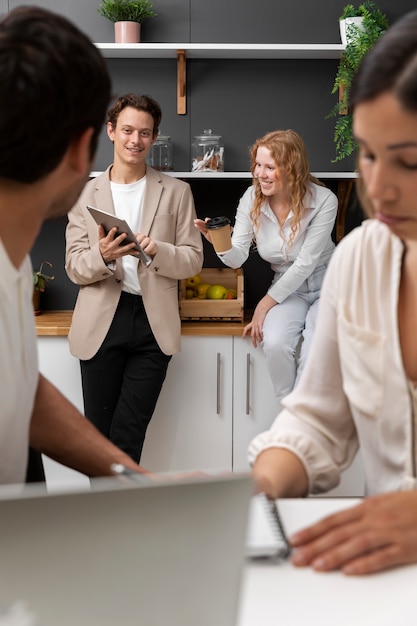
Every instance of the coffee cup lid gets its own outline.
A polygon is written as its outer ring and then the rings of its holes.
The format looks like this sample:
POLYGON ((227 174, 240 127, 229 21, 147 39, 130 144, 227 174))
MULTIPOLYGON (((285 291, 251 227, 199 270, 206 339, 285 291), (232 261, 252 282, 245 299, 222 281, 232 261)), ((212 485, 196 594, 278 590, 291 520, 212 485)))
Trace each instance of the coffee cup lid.
POLYGON ((217 229, 226 226, 226 225, 230 225, 230 219, 225 216, 218 216, 220 217, 215 217, 210 219, 207 223, 206 225, 208 229, 217 229))

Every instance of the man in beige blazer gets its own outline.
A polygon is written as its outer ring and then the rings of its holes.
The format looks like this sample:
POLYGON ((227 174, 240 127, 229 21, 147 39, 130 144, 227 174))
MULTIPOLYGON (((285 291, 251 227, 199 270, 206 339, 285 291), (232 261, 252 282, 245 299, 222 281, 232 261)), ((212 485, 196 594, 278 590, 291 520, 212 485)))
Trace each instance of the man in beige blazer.
POLYGON ((114 146, 114 162, 105 172, 88 183, 70 213, 67 231, 66 268, 69 278, 80 286, 69 336, 71 352, 80 359, 82 377, 85 414, 101 432, 138 462, 140 458, 147 427, 152 416, 172 355, 180 351, 181 331, 178 302, 178 280, 194 275, 201 270, 203 259, 201 234, 194 228, 195 210, 191 189, 187 183, 156 171, 145 164, 145 159, 158 134, 161 112, 158 103, 147 96, 128 94, 119 98, 108 114, 107 133, 114 146), (133 249, 135 244, 120 245, 125 237, 113 230, 106 234, 102 226, 98 226, 87 209, 88 204, 126 219, 151 261, 148 267, 139 261, 133 249))

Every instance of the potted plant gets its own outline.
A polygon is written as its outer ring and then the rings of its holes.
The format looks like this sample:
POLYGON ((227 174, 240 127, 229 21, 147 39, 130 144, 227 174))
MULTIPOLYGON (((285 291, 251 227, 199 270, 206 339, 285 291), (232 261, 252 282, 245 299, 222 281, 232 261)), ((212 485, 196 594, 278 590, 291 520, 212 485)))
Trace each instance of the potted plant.
POLYGON ((98 13, 115 24, 115 43, 138 43, 140 40, 140 25, 147 19, 158 15, 154 12, 152 3, 148 0, 103 0, 98 8, 98 13))
POLYGON ((356 17, 362 17, 361 25, 353 22, 348 25, 347 36, 347 42, 341 58, 333 86, 332 93, 339 91, 339 100, 327 117, 337 117, 334 136, 336 151, 336 156, 333 162, 339 161, 353 153, 356 149, 356 143, 352 135, 352 114, 348 110, 349 93, 353 77, 358 69, 363 57, 387 29, 389 25, 387 17, 376 5, 372 0, 367 0, 355 8, 351 3, 345 7, 339 20, 356 17))
POLYGON ((43 261, 40 265, 39 269, 33 272, 33 281, 34 285, 33 298, 33 306, 35 315, 39 315, 41 313, 40 304, 40 296, 42 292, 44 292, 47 285, 49 281, 54 280, 54 276, 45 273, 43 269, 45 265, 49 266, 51 268, 53 267, 51 263, 47 261, 43 261))

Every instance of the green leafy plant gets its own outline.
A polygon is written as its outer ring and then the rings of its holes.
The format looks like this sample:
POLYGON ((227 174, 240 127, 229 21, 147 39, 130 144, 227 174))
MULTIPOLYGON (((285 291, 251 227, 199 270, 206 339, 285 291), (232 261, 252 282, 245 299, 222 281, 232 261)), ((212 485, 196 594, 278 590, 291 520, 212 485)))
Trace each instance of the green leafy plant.
POLYGON ((51 268, 53 267, 51 263, 47 261, 43 261, 40 266, 38 270, 33 272, 34 290, 37 291, 44 292, 47 285, 50 281, 54 280, 54 276, 46 274, 43 270, 45 264, 51 268))
POLYGON ((98 13, 112 22, 129 21, 141 23, 147 19, 158 15, 154 12, 152 3, 148 0, 102 0, 102 1, 98 8, 98 13))
POLYGON ((376 5, 373 1, 367 0, 356 8, 352 4, 346 5, 339 20, 351 17, 363 17, 362 27, 350 24, 348 33, 349 37, 341 58, 332 90, 333 94, 339 91, 339 99, 326 119, 336 117, 334 137, 336 152, 336 157, 332 162, 339 161, 352 154, 356 150, 357 145, 352 134, 352 115, 348 108, 349 94, 352 81, 364 55, 368 52, 387 29, 389 25, 387 17, 376 5))

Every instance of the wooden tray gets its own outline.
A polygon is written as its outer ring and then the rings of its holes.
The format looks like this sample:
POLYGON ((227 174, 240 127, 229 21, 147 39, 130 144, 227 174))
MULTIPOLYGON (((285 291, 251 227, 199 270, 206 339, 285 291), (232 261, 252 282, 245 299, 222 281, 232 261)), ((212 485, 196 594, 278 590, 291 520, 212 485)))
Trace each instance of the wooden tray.
POLYGON ((180 280, 180 294, 179 298, 180 316, 182 320, 243 321, 244 315, 244 277, 241 269, 218 268, 203 268, 200 273, 203 283, 222 285, 227 288, 236 290, 237 295, 236 299, 221 300, 201 299, 197 297, 190 299, 186 299, 186 280, 180 280))

